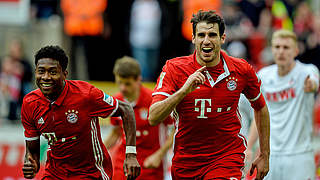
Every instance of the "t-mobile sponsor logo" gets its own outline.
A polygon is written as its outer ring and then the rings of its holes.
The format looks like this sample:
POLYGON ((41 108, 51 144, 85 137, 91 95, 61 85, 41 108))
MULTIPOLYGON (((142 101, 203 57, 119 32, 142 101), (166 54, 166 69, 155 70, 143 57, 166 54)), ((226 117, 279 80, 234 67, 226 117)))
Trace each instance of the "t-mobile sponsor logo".
POLYGON ((198 112, 200 111, 200 115, 196 117, 199 118, 203 118, 205 119, 209 117, 205 116, 205 112, 211 112, 211 107, 210 109, 211 105, 211 99, 195 99, 195 111, 198 112), (206 106, 206 101, 208 104, 207 108, 206 106), (200 104, 200 108, 199 110, 198 104, 200 104), (209 105, 210 107, 208 107, 209 105), (198 103, 199 102, 201 103, 198 103))

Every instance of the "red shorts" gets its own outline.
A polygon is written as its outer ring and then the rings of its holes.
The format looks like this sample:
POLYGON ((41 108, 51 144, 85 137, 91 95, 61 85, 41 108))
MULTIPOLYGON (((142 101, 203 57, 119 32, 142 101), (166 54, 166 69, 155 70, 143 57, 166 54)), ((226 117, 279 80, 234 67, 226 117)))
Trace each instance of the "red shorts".
POLYGON ((233 154, 225 156, 219 159, 217 159, 209 163, 204 166, 195 167, 189 168, 191 167, 177 167, 173 165, 171 169, 172 179, 175 180, 201 180, 207 180, 211 179, 218 180, 240 180, 242 176, 242 172, 244 165, 244 161, 245 155, 242 153, 236 153, 238 154, 233 154))

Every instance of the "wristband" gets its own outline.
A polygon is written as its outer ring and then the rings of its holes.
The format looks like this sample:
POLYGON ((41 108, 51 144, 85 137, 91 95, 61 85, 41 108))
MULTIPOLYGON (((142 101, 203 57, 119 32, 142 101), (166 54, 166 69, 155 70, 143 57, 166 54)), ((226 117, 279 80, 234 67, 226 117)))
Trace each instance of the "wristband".
POLYGON ((136 146, 126 146, 126 154, 130 153, 137 154, 136 150, 136 146))

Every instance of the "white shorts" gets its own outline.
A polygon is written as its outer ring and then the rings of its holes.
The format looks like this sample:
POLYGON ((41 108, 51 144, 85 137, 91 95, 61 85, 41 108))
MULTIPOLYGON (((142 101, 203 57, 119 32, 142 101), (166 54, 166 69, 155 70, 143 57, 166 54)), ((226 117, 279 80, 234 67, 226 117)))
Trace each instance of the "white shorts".
POLYGON ((270 160, 269 171, 268 175, 263 179, 265 180, 315 180, 315 172, 316 174, 315 166, 314 153, 312 152, 305 152, 307 153, 303 153, 291 155, 270 155, 270 160))

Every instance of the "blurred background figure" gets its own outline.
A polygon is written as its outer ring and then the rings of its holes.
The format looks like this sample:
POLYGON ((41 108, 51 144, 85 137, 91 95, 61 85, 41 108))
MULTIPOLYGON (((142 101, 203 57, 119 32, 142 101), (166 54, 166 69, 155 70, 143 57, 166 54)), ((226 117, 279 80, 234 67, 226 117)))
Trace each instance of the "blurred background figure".
POLYGON ((133 57, 138 60, 141 65, 142 75, 142 79, 146 81, 150 81, 155 80, 156 75, 155 74, 158 65, 160 52, 161 38, 161 27, 160 29, 162 14, 159 2, 156 0, 135 0, 132 5, 130 23, 130 30, 129 35, 131 48, 133 57))
POLYGON ((9 109, 8 116, 5 118, 11 121, 15 121, 18 120, 18 111, 19 101, 21 93, 21 82, 23 75, 23 66, 13 58, 10 56, 5 56, 2 61, 1 67, 0 78, 0 82, 2 94, 5 96, 8 101, 9 102, 3 102, 8 105, 9 109))
POLYGON ((14 61, 22 66, 21 81, 21 88, 18 104, 20 108, 22 104, 23 97, 32 90, 33 90, 33 86, 32 82, 33 78, 33 69, 29 61, 25 56, 24 48, 22 40, 18 39, 13 39, 9 47, 9 54, 14 61))
POLYGON ((93 1, 81 0, 77 1, 71 0, 61 0, 61 7, 64 17, 64 30, 67 35, 71 37, 71 48, 70 46, 71 53, 70 57, 72 70, 71 69, 72 74, 76 76, 72 78, 91 79, 99 80, 100 75, 96 72, 101 69, 101 58, 105 57, 104 55, 105 50, 103 36, 105 32, 107 37, 110 35, 110 30, 108 25, 104 19, 104 13, 107 7, 107 0, 97 0, 93 1), (84 66, 79 66, 80 63, 85 64, 84 66), (81 68, 82 67, 88 67, 86 68, 81 68))
MULTIPOLYGON (((141 173, 137 180, 145 180, 152 179, 163 180, 165 171, 167 166, 165 160, 168 150, 172 147, 174 133, 173 129, 167 138, 169 124, 172 124, 172 119, 168 117, 165 123, 155 126, 151 126, 148 122, 147 118, 148 114, 148 109, 152 100, 152 91, 141 84, 141 69, 139 63, 134 59, 128 56, 124 56, 116 61, 113 72, 115 76, 115 81, 120 91, 114 96, 120 100, 128 103, 133 107, 136 121, 136 141, 138 157, 137 158, 141 168, 141 173)), ((114 180, 127 180, 123 172, 123 163, 125 155, 125 135, 123 129, 121 117, 111 117, 112 130, 111 131, 104 141, 104 143, 108 150, 111 150, 111 154, 113 161, 114 174, 113 177, 114 180)))

